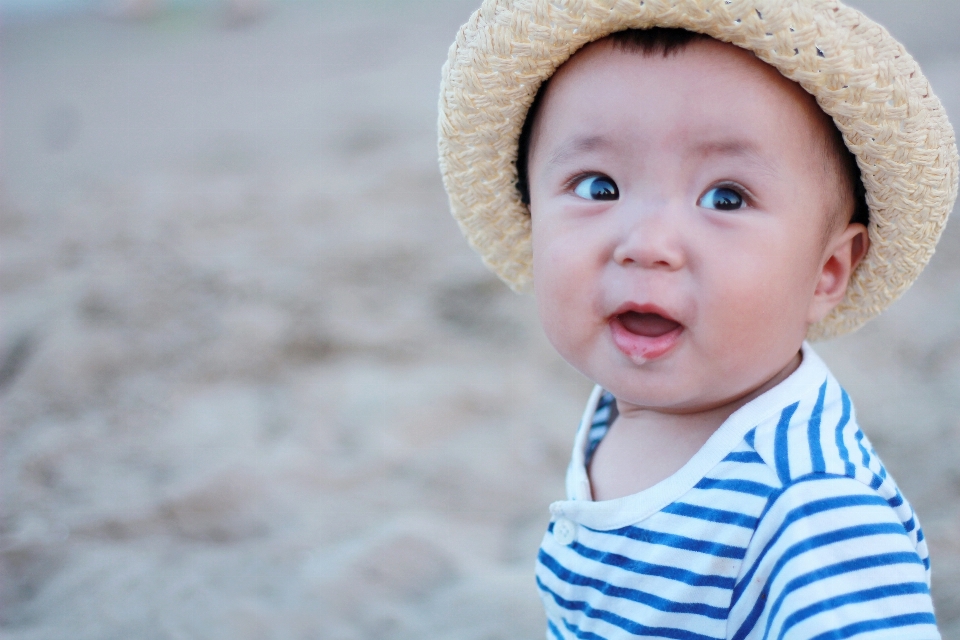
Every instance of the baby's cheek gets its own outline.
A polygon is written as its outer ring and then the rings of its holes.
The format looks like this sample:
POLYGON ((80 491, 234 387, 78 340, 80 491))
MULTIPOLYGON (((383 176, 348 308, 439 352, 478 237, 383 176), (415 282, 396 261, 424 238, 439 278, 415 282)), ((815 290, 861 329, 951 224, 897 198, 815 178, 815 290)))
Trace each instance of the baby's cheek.
POLYGON ((533 247, 535 290, 538 296, 554 302, 565 299, 573 295, 573 289, 578 285, 575 281, 582 271, 580 250, 566 236, 548 235, 549 230, 545 230, 538 236, 535 232, 533 247))
POLYGON ((573 331, 578 310, 578 302, 576 292, 576 284, 573 279, 563 277, 563 273, 557 270, 545 268, 535 274, 535 287, 538 310, 542 324, 549 335, 566 336, 573 331))
POLYGON ((585 340, 589 323, 588 310, 590 295, 586 280, 571 261, 548 255, 541 255, 542 261, 535 264, 534 287, 537 299, 537 305, 541 323, 547 337, 556 350, 567 360, 575 359, 585 340))

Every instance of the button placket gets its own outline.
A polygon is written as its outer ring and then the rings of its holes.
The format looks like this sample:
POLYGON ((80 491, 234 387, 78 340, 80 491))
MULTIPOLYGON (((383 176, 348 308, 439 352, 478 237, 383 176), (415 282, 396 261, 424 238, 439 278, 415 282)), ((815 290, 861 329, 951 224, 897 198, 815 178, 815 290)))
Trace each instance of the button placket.
POLYGON ((563 545, 569 545, 577 540, 578 526, 575 522, 563 517, 559 517, 554 523, 553 530, 553 535, 556 541, 563 545))

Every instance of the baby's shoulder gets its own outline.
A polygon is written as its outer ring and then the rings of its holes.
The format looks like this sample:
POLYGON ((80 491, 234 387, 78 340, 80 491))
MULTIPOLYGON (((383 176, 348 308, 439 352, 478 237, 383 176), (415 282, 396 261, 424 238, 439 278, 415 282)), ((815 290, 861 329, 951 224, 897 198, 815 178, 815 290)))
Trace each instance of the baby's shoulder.
MULTIPOLYGON (((905 534, 926 564, 926 546, 914 512, 868 439, 857 423, 855 410, 848 395, 832 376, 828 376, 804 398, 783 406, 749 431, 741 443, 724 460, 726 468, 714 470, 721 476, 737 476, 746 489, 755 488, 763 503, 757 518, 757 540, 772 539, 779 536, 808 537, 824 532, 865 525, 876 526, 877 533, 889 529, 892 533, 905 534), (744 485, 743 480, 754 481, 744 485)), ((855 537, 860 530, 851 529, 848 534, 855 537)))
POLYGON ((817 429, 810 429, 802 446, 790 447, 791 433, 784 434, 778 446, 756 452, 757 457, 764 460, 771 488, 757 522, 748 555, 768 553, 779 562, 793 562, 794 555, 806 558, 800 564, 808 566, 822 555, 856 558, 865 549, 892 553, 896 559, 905 552, 929 580, 929 557, 926 542, 914 511, 860 429, 852 423, 832 430, 834 447, 828 448, 821 440, 819 450, 814 439, 817 429))
POLYGON ((756 425, 745 437, 741 447, 754 451, 774 475, 782 490, 797 484, 790 494, 807 492, 806 483, 820 480, 832 485, 847 487, 852 491, 862 490, 857 487, 863 485, 889 501, 897 497, 899 491, 869 440, 857 423, 855 409, 847 393, 829 374, 819 387, 818 391, 785 406, 756 425), (854 481, 848 484, 843 478, 854 481))

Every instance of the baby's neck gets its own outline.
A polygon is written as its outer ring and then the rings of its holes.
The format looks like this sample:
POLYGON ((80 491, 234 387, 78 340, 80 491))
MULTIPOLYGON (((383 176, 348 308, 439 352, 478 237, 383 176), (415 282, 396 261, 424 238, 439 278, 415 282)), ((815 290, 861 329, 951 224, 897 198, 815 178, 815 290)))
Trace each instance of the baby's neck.
POLYGON ((689 461, 729 416, 742 406, 775 386, 788 377, 801 363, 798 354, 786 367, 760 386, 721 405, 694 412, 672 413, 634 406, 618 401, 618 415, 592 457, 589 473, 594 501, 609 500, 637 493, 653 486, 675 473, 689 461))

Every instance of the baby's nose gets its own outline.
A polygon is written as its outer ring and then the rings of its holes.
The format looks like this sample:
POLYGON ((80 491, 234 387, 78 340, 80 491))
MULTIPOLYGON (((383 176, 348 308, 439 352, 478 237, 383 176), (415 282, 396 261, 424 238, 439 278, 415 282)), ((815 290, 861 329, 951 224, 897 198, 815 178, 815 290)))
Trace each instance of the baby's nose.
POLYGON ((637 266, 649 269, 680 269, 686 262, 679 231, 676 212, 672 212, 668 206, 664 206, 635 212, 623 218, 617 244, 613 253, 613 260, 620 266, 637 266))

